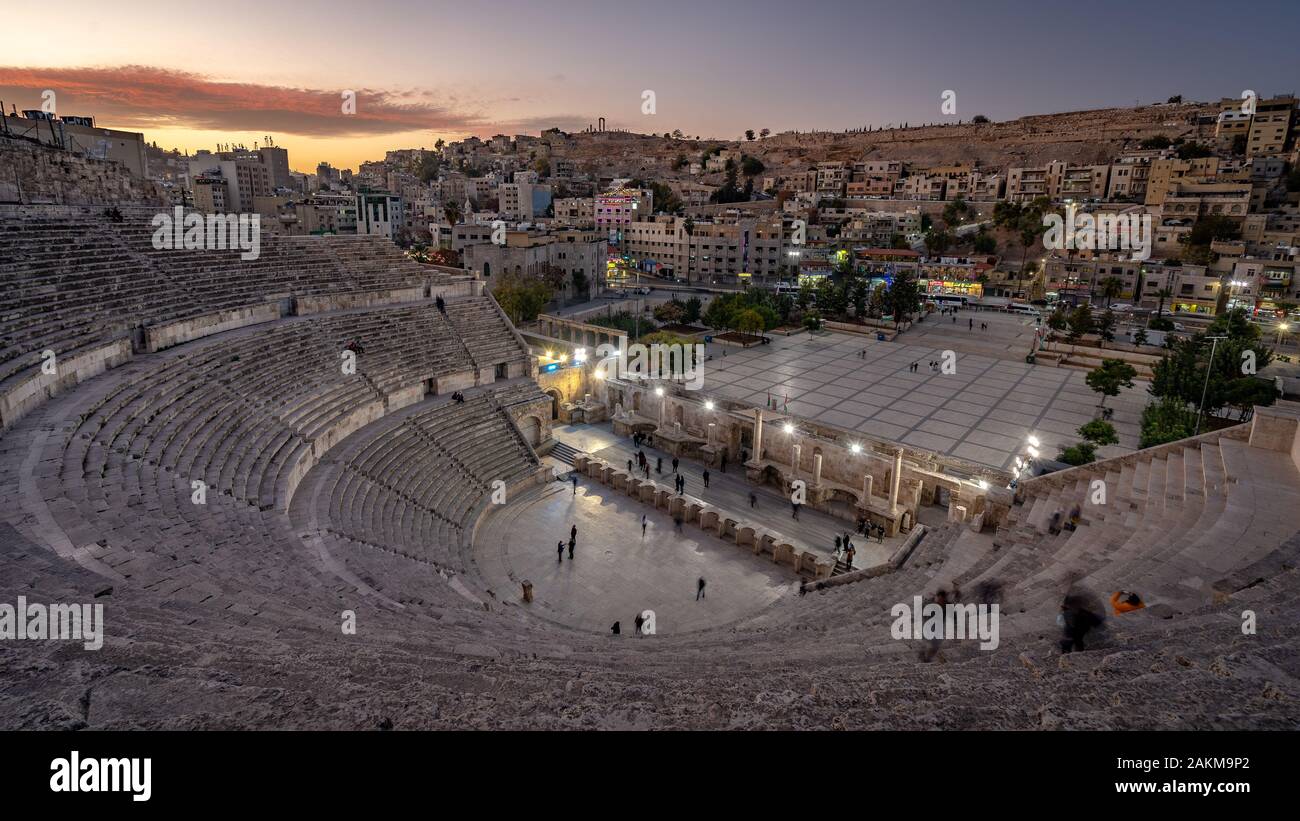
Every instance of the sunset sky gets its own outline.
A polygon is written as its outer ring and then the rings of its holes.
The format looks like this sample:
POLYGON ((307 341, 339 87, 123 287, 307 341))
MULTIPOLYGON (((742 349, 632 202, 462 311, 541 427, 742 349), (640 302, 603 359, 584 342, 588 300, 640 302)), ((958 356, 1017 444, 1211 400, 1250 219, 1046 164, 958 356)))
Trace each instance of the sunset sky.
POLYGON ((1252 89, 1262 96, 1300 91, 1300 3, 1142 3, 1094 2, 1067 8, 1056 2, 748 2, 588 2, 581 0, 483 3, 389 0, 276 3, 265 0, 122 0, 115 4, 62 0, 59 4, 2 0, 7 35, 0 63, 0 98, 7 108, 39 108, 43 89, 55 90, 58 114, 94 115, 100 125, 144 132, 148 140, 193 152, 223 142, 254 143, 268 134, 289 150, 293 168, 312 171, 319 160, 349 168, 394 148, 431 146, 436 139, 537 132, 551 126, 577 131, 604 115, 609 127, 737 139, 745 129, 822 129, 966 119, 979 113, 1000 120, 1028 114, 1161 101, 1174 93, 1206 101, 1252 89), (946 88, 957 92, 957 115, 942 116, 939 99, 946 88), (341 91, 357 91, 357 114, 341 113, 341 91), (642 91, 656 92, 657 113, 641 114, 642 91))

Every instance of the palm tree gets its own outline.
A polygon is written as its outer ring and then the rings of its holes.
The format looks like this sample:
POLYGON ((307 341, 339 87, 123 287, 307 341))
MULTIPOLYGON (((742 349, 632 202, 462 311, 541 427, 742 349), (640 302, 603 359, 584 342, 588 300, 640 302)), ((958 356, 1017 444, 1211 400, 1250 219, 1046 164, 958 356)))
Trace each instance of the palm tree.
POLYGON ((1025 221, 1020 228, 1020 237, 1022 244, 1022 259, 1019 271, 1017 277, 1017 294, 1023 289, 1021 283, 1023 279, 1024 269, 1028 251, 1030 247, 1038 236, 1039 228, 1031 221, 1025 221))
POLYGON ((1101 293, 1105 300, 1108 308, 1113 298, 1120 295, 1122 291, 1122 282, 1118 277, 1111 276, 1103 280, 1101 287, 1101 293))
POLYGON ((1163 307, 1165 300, 1172 297, 1172 291, 1168 286, 1160 289, 1157 293, 1159 300, 1157 312, 1157 319, 1162 318, 1163 307))
POLYGON ((461 216, 461 209, 458 203, 451 201, 444 205, 444 214, 449 224, 454 227, 458 222, 461 216))

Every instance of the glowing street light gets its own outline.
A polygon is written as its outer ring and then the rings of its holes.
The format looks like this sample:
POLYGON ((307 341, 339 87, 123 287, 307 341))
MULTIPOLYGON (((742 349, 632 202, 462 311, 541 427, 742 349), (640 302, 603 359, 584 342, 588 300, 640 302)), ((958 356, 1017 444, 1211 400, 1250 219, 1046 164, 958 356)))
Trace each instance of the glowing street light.
POLYGON ((714 410, 714 402, 711 400, 706 400, 704 404, 705 409, 709 411, 714 410))
POLYGON ((664 391, 662 387, 655 387, 655 394, 657 397, 661 397, 664 395, 664 391))
POLYGON ((861 454, 862 448, 860 444, 855 442, 851 444, 850 448, 852 453, 857 454, 861 454))
POLYGON ((783 429, 786 434, 793 434, 795 429, 793 424, 787 422, 784 424, 783 429))

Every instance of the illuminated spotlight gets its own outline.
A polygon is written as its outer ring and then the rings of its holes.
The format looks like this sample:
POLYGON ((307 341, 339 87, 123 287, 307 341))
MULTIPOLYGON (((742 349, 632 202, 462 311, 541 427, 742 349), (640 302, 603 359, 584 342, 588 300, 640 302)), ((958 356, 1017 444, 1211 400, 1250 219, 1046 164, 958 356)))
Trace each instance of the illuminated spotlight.
POLYGON ((784 428, 784 432, 787 434, 792 434, 795 429, 792 423, 785 423, 784 428))
POLYGON ((1039 451, 1033 447, 1029 447, 1027 450, 1031 457, 1037 458, 1039 455, 1039 451))
POLYGON ((585 348, 578 348, 574 353, 574 358, 575 362, 582 362, 587 358, 587 354, 585 348))
POLYGON ((860 454, 862 450, 861 444, 857 443, 852 443, 850 447, 852 453, 856 454, 860 454))
POLYGON ((706 400, 704 404, 706 410, 710 411, 714 410, 714 402, 711 400, 706 400))
POLYGON ((987 490, 989 487, 989 483, 985 480, 980 479, 978 482, 979 487, 983 490, 987 490))
POLYGON ((664 391, 662 387, 655 387, 655 395, 661 398, 664 394, 664 391))
POLYGON ((567 355, 562 354, 559 358, 559 362, 563 362, 567 361, 567 355))
POLYGON ((599 368, 593 372, 594 379, 601 380, 605 379, 605 374, 599 368))
POLYGON ((1039 439, 1035 436, 1030 435, 1027 440, 1030 445, 1036 447, 1040 445, 1039 439))
POLYGON ((554 359, 553 352, 548 350, 545 354, 545 357, 549 359, 554 359))

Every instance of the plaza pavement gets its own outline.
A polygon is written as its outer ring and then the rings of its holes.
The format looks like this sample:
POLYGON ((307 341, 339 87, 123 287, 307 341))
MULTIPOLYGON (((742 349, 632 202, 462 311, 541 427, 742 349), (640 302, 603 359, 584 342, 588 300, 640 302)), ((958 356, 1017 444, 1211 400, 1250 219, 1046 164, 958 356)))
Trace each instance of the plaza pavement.
MULTIPOLYGON (((832 332, 773 337, 772 344, 743 349, 709 343, 700 397, 717 396, 764 408, 770 396, 777 411, 996 468, 1009 469, 1031 434, 1040 438, 1042 455, 1054 459, 1060 446, 1078 442, 1077 427, 1095 418, 1100 397, 1085 384, 1085 370, 1024 363, 1033 329, 1033 321, 1003 313, 962 311, 956 324, 932 317, 888 343, 863 335, 832 332), (942 359, 945 349, 956 353, 955 373, 931 372, 928 362, 942 359), (979 322, 988 322, 991 329, 981 333, 979 322), (920 363, 916 374, 908 370, 913 361, 920 363), (968 318, 975 321, 975 331, 968 331, 968 318)), ((1146 382, 1137 379, 1134 387, 1107 401, 1120 444, 1099 449, 1102 458, 1122 454, 1138 448, 1140 414, 1146 403, 1146 382)))

